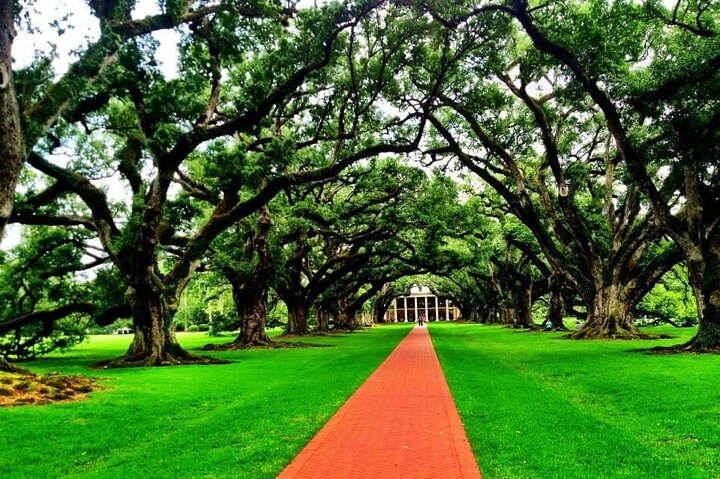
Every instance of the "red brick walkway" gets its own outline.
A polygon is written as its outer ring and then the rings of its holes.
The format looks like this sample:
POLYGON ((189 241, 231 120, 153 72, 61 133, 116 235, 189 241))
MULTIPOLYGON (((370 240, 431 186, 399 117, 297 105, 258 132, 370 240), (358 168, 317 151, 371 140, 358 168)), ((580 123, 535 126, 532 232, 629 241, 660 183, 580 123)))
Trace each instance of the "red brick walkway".
POLYGON ((415 327, 385 361, 340 409, 278 477, 282 479, 387 479, 400 478, 425 479, 482 478, 426 328, 415 327))

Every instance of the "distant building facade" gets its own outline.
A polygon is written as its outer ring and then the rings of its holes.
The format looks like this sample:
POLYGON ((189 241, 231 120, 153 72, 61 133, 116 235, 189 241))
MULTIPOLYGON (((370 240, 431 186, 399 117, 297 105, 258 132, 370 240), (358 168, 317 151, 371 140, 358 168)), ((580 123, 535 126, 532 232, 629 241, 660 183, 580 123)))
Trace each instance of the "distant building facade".
POLYGON ((425 321, 451 321, 460 319, 460 311, 451 301, 445 298, 433 295, 427 287, 422 286, 420 287, 413 287, 409 296, 396 297, 392 302, 385 315, 385 322, 416 322, 421 318, 425 321))

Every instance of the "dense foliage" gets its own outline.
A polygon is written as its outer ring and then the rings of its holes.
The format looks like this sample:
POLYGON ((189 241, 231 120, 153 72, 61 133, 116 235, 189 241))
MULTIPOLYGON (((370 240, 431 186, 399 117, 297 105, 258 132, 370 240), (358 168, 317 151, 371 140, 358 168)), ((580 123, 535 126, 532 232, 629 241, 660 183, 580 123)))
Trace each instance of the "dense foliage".
POLYGON ((12 68, 13 29, 67 29, 67 18, 43 26, 31 2, 1 2, 0 34, 0 234, 13 223, 23 238, 1 254, 0 355, 22 359, 76 343, 90 326, 106 326, 119 319, 131 320, 135 339, 126 354, 111 365, 150 365, 208 361, 185 352, 174 338, 175 328, 240 331, 231 347, 268 344, 268 315, 293 334, 357 327, 370 317, 380 320, 390 298, 419 281, 456 301, 467 319, 535 328, 537 319, 564 330, 563 316, 581 317, 586 325, 571 338, 643 338, 638 319, 650 317, 680 325, 699 323, 698 335, 680 350, 720 350, 720 180, 717 164, 720 107, 718 91, 718 6, 708 2, 643 0, 447 2, 335 1, 308 8, 286 2, 160 1, 160 11, 142 18, 134 1, 94 0, 82 5, 97 25, 98 36, 80 48, 66 70, 57 55, 40 53, 27 67, 12 68), (178 62, 174 75, 161 69, 160 41, 151 34, 172 28, 177 33, 178 62))

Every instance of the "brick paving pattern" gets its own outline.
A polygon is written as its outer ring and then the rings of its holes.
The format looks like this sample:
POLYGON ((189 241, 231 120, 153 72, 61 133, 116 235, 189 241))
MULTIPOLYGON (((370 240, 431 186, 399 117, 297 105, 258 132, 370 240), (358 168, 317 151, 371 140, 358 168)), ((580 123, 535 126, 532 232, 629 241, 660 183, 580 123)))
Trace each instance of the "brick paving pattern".
POLYGON ((415 327, 382 364, 328 422, 278 477, 282 479, 456 479, 480 479, 481 475, 426 328, 415 327))

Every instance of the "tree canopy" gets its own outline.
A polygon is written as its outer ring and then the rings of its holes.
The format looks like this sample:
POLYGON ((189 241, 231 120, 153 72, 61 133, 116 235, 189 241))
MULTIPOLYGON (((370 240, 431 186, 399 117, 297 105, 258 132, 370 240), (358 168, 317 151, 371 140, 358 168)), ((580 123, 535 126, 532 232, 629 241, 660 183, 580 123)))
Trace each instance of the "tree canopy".
POLYGON ((643 337, 636 324, 639 313, 669 315, 655 285, 686 284, 694 299, 699 334, 681 350, 720 350, 720 183, 718 175, 718 6, 708 2, 646 0, 434 2, 334 1, 311 7, 285 2, 159 1, 159 13, 140 18, 135 1, 93 0, 86 3, 100 33, 79 50, 63 74, 56 74, 60 58, 40 54, 22 69, 13 65, 13 41, 33 28, 69 28, 63 21, 41 26, 42 17, 30 15, 33 1, 0 1, 0 236, 10 223, 22 233, 20 243, 2 252, 0 324, 2 356, 22 358, 73 345, 91 325, 106 326, 121 318, 131 319, 135 338, 127 354, 111 365, 150 365, 205 361, 184 351, 174 338, 175 318, 193 281, 208 281, 227 292, 239 334, 234 345, 267 344, 267 315, 281 302, 287 310, 287 333, 356 328, 359 314, 374 304, 378 321, 389 297, 407 289, 407 279, 418 275, 438 293, 452 298, 468 319, 534 328, 533 311, 542 306, 553 329, 564 329, 563 314, 582 316, 587 323, 573 338, 643 337), (178 33, 176 76, 161 71, 156 32, 171 29, 178 33))

